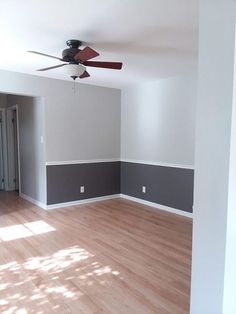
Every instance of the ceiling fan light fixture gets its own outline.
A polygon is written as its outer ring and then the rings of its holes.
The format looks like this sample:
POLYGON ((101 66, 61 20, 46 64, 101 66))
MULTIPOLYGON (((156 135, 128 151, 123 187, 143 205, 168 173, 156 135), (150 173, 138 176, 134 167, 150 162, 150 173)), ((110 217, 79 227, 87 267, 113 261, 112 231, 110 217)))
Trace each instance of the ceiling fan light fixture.
POLYGON ((70 77, 74 79, 74 80, 80 76, 84 73, 86 69, 83 65, 79 64, 67 64, 66 66, 65 64, 65 68, 64 66, 66 72, 70 77))

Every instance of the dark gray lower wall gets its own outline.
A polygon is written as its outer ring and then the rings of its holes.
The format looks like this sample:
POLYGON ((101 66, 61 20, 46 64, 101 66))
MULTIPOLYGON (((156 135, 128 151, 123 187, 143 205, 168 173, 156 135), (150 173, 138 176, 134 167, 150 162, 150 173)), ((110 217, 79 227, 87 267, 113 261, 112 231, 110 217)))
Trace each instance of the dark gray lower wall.
POLYGON ((127 195, 174 208, 189 212, 192 212, 193 200, 193 191, 194 171, 190 169, 186 169, 151 165, 145 164, 125 162, 101 162, 99 163, 73 164, 69 165, 59 165, 47 166, 47 203, 48 205, 85 199, 121 193, 127 195), (85 186, 85 193, 80 193, 80 186, 85 186), (142 186, 146 186, 146 194, 142 193, 142 186))
POLYGON ((121 193, 134 197, 153 202, 163 205, 189 212, 192 212, 193 200, 193 189, 194 171, 190 169, 186 169, 160 166, 135 163, 125 162, 121 162, 121 193), (146 194, 142 194, 142 186, 146 186, 146 194))
POLYGON ((101 162, 99 163, 73 164, 69 165, 55 165, 47 166, 47 205, 73 201, 115 194, 120 194, 120 162, 101 162), (85 193, 80 193, 80 186, 85 186, 85 193))

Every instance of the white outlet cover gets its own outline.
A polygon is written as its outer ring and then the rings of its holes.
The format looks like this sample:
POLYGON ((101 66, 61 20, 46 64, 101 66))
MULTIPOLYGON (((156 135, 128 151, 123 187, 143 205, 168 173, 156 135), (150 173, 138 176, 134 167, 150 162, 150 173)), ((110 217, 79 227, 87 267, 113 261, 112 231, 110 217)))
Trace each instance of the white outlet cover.
POLYGON ((84 193, 85 189, 84 190, 84 186, 80 186, 80 193, 84 193))
POLYGON ((146 193, 146 186, 142 186, 142 193, 146 193))

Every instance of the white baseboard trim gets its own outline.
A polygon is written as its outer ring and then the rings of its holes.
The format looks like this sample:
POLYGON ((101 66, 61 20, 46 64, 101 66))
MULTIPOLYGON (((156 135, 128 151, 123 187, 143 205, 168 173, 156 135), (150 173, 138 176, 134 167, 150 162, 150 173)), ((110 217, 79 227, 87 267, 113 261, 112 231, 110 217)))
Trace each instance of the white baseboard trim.
POLYGON ((107 200, 118 198, 121 198, 136 202, 145 205, 161 210, 175 214, 190 218, 193 218, 193 214, 191 213, 180 210, 166 206, 156 203, 148 201, 134 197, 123 194, 116 194, 105 196, 98 197, 75 201, 59 203, 50 205, 47 205, 32 198, 27 195, 20 193, 20 197, 46 210, 54 209, 72 206, 80 205, 90 203, 107 200))
POLYGON ((114 194, 112 195, 104 196, 93 198, 86 199, 75 201, 59 203, 50 205, 46 205, 46 208, 44 209, 53 209, 65 207, 80 205, 89 203, 101 201, 113 199, 121 197, 120 196, 120 194, 114 194))
POLYGON ((47 205, 34 199, 29 196, 24 194, 25 193, 19 193, 19 196, 24 199, 34 204, 35 205, 36 205, 44 209, 47 209, 47 205))
POLYGON ((124 194, 120 194, 120 197, 125 199, 139 203, 145 205, 161 210, 175 214, 190 218, 193 218, 193 214, 191 213, 180 210, 170 207, 166 206, 156 203, 148 201, 138 198, 130 196, 124 194))

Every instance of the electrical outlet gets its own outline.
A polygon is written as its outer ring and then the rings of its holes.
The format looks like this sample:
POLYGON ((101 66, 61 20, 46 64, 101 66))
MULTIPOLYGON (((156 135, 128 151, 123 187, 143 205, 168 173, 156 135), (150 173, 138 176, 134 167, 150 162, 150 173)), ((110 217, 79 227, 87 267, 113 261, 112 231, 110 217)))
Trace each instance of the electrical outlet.
POLYGON ((144 193, 145 195, 146 191, 146 186, 142 186, 142 193, 144 193))
POLYGON ((84 193, 85 191, 84 186, 80 186, 80 193, 84 193))

